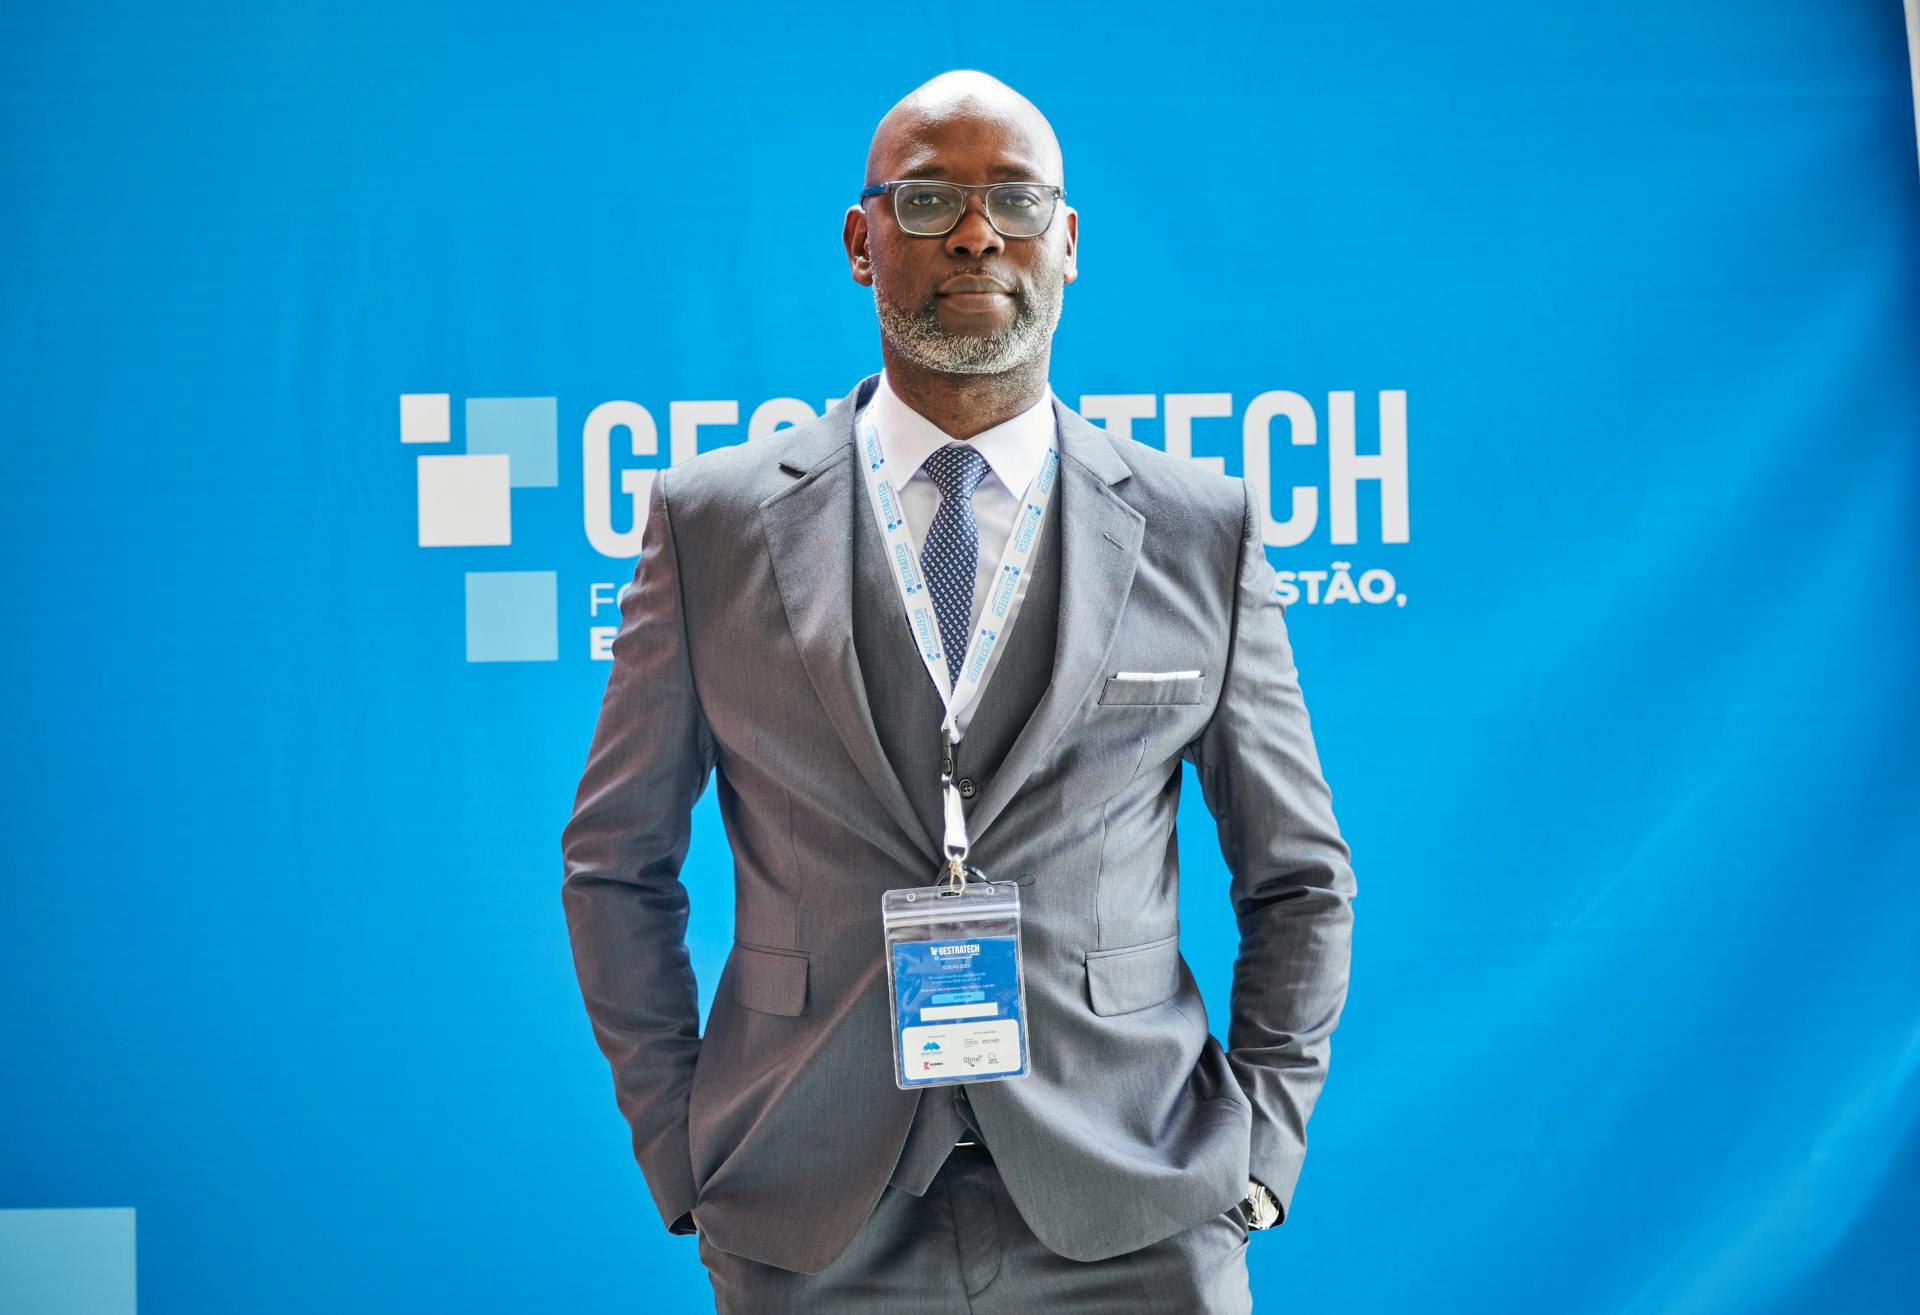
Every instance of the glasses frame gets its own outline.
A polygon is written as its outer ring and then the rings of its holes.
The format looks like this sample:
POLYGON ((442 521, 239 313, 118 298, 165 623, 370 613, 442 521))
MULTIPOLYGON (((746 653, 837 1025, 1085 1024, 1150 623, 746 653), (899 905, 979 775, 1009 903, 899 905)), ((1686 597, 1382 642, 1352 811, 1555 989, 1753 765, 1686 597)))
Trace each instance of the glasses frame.
POLYGON ((894 218, 901 231, 911 236, 943 237, 952 232, 967 212, 964 194, 961 206, 948 226, 937 232, 925 232, 909 228, 899 213, 898 189, 910 185, 935 186, 953 189, 966 193, 980 192, 989 194, 999 188, 1018 188, 1041 191, 1049 194, 1054 202, 1046 225, 1034 234, 1010 234, 1000 228, 993 218, 989 201, 983 196, 983 212, 989 224, 1001 237, 1014 240, 1042 237, 1048 232, 1064 198, 1064 188, 1060 185, 1014 180, 978 185, 961 184, 939 179, 900 179, 869 185, 859 193, 861 202, 876 196, 891 195, 894 218))

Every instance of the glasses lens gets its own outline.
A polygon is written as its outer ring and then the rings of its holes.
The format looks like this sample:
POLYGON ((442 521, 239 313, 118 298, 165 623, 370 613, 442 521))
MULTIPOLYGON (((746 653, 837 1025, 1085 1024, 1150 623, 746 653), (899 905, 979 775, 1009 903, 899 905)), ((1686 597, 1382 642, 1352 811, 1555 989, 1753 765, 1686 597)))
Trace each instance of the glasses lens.
POLYGON ((1037 236, 1049 227, 1056 199, 1051 191, 1023 184, 1005 184, 989 189, 986 194, 986 203, 990 219, 998 230, 1007 236, 1024 237, 1037 236))
POLYGON ((943 184, 914 182, 894 189, 895 217, 906 232, 917 234, 934 235, 945 233, 955 225, 964 203, 964 194, 943 184))

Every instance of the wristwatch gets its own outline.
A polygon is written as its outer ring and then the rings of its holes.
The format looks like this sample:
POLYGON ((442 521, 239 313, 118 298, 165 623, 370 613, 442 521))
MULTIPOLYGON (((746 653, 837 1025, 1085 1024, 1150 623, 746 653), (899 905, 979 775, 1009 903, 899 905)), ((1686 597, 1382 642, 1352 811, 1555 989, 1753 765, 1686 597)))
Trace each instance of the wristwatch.
POLYGON ((1266 1186, 1251 1178, 1248 1182, 1246 1199, 1241 1203, 1251 1230, 1267 1229, 1279 1221, 1280 1209, 1277 1200, 1266 1186))

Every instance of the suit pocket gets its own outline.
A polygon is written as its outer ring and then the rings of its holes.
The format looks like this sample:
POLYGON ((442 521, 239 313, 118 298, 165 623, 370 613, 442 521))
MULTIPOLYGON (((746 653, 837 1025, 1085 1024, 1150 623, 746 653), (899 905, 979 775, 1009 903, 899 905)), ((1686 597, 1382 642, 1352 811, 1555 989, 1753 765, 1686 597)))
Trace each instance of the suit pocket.
POLYGON ((1177 932, 1159 940, 1135 946, 1089 952, 1086 960, 1090 1003, 1094 1012, 1103 1016, 1128 1013, 1155 1005, 1172 997, 1181 985, 1179 941, 1177 932))
POLYGON ((808 960, 801 954, 759 948, 736 942, 730 955, 735 999, 741 1006, 761 1012, 785 1016, 798 1016, 805 1012, 808 969, 808 960))
POLYGON ((1242 1245, 1246 1245, 1250 1239, 1252 1228, 1244 1208, 1244 1203, 1237 1203, 1223 1213, 1239 1234, 1242 1245))
POLYGON ((1098 701, 1100 705, 1148 705, 1195 704, 1204 700, 1203 675, 1177 675, 1144 679, 1110 676, 1105 683, 1098 701))

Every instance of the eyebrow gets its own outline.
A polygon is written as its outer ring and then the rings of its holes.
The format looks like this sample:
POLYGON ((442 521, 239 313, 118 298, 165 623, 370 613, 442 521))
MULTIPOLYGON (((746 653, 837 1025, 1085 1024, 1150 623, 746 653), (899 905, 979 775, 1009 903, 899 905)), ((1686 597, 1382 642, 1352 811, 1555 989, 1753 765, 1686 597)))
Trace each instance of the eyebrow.
MULTIPOLYGON (((1017 181, 1040 182, 1039 170, 1030 164, 1017 164, 1001 163, 991 166, 987 171, 988 176, 995 181, 1017 181)), ((937 163, 906 165, 897 176, 906 179, 922 178, 932 180, 950 179, 953 171, 937 163)))

